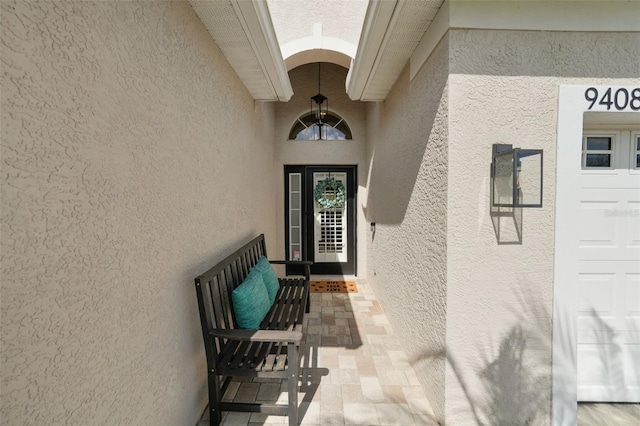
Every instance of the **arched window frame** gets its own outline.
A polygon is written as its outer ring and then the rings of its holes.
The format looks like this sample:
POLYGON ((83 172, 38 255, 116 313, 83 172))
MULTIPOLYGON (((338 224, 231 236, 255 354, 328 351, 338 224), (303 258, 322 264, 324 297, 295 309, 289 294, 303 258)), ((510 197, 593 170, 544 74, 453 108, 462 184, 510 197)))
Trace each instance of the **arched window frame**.
POLYGON ((289 134, 289 140, 352 140, 352 133, 349 126, 343 118, 333 112, 329 112, 323 119, 323 124, 320 130, 316 123, 314 114, 307 113, 298 118, 291 128, 289 134))

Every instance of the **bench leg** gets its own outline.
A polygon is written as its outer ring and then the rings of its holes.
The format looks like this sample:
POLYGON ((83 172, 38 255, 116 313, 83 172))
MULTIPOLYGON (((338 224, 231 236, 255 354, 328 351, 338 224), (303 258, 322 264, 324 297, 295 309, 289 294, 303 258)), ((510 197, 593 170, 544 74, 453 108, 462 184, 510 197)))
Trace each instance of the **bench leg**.
POLYGON ((219 378, 214 369, 210 369, 208 377, 209 397, 209 404, 210 426, 219 426, 221 422, 222 418, 222 413, 220 409, 220 403, 222 398, 219 378))
POLYGON ((288 398, 289 406, 288 410, 289 424, 291 426, 298 426, 298 397, 299 365, 299 347, 292 343, 288 343, 288 361, 289 363, 288 368, 289 372, 288 383, 288 398))

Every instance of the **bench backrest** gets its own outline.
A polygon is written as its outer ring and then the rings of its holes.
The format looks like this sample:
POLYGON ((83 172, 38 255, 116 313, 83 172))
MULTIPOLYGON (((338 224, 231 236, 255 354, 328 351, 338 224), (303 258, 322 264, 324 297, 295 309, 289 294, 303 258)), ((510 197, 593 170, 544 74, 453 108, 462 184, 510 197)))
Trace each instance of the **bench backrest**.
POLYGON ((201 322, 208 362, 215 360, 220 351, 220 342, 210 336, 209 332, 214 329, 235 329, 236 325, 233 310, 231 295, 234 289, 242 283, 248 274, 251 267, 255 266, 261 256, 266 256, 266 249, 264 235, 263 233, 237 250, 208 271, 196 278, 195 283, 201 322))

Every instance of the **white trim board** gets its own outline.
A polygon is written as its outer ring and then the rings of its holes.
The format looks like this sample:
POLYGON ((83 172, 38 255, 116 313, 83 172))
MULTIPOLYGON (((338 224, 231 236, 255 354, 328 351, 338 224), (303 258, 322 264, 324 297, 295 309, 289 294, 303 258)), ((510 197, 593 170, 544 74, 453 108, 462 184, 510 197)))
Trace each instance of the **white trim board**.
MULTIPOLYGON (((616 113, 596 101, 589 110, 591 103, 585 97, 586 90, 593 87, 601 94, 611 88, 613 93, 624 88, 630 93, 635 89, 640 90, 640 86, 580 86, 561 85, 559 89, 557 154, 555 232, 554 279, 553 324, 553 353, 552 368, 553 382, 552 401, 554 425, 575 425, 577 421, 577 303, 578 243, 579 222, 573 217, 579 206, 579 192, 576 187, 581 170, 581 156, 584 112, 597 112, 616 113)), ((635 111, 628 105, 618 113, 623 114, 635 111)), ((640 120, 640 110, 636 113, 640 120)), ((628 115, 633 120, 636 115, 628 115)))
POLYGON ((446 0, 443 4, 410 58, 410 80, 414 78, 449 29, 474 29, 530 31, 572 31, 595 32, 640 32, 640 1, 620 1, 616 0, 600 1, 576 1, 572 0, 538 1, 523 0, 519 1, 479 0, 446 0))

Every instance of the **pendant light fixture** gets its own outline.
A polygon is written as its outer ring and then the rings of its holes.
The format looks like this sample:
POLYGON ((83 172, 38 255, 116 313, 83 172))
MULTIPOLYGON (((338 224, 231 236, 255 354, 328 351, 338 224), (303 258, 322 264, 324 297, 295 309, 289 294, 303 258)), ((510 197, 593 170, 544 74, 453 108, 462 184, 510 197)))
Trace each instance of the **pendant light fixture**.
POLYGON ((322 139, 322 126, 325 124, 324 121, 328 113, 328 98, 320 93, 321 73, 321 64, 322 63, 318 62, 318 93, 314 96, 310 98, 310 103, 311 113, 314 117, 315 121, 315 125, 318 126, 319 134, 319 139, 322 139))

